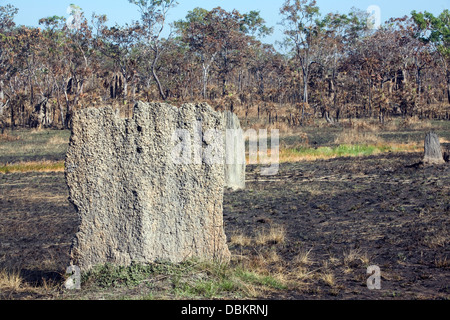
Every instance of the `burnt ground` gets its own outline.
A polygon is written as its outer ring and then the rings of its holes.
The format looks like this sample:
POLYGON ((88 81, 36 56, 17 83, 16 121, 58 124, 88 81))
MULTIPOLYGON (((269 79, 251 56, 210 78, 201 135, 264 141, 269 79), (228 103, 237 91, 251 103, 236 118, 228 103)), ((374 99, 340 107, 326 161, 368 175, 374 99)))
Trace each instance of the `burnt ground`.
POLYGON ((312 263, 308 269, 333 274, 336 282, 330 285, 316 279, 308 280, 304 289, 282 294, 274 297, 288 299, 448 299, 450 295, 449 233, 450 229, 450 168, 448 164, 436 167, 413 166, 420 162, 420 155, 398 155, 390 154, 361 158, 345 158, 322 161, 285 164, 281 166, 279 174, 273 177, 259 177, 257 167, 249 168, 247 190, 225 195, 225 225, 227 230, 243 229, 249 235, 266 223, 285 226, 287 232, 285 245, 278 250, 285 261, 292 261, 302 247, 303 251, 310 250, 312 263), (367 290, 367 265, 378 265, 381 270, 381 290, 367 290))
POLYGON ((40 282, 44 279, 49 280, 60 280, 68 261, 68 253, 72 239, 77 230, 78 220, 75 210, 68 200, 68 190, 65 182, 64 173, 15 173, 4 175, 0 174, 0 212, 1 216, 0 229, 0 269, 21 270, 21 276, 28 282, 32 284, 40 282))
MULTIPOLYGON (((232 255, 250 257, 274 250, 281 259, 272 266, 274 272, 293 273, 298 266, 294 261, 300 252, 310 251, 304 279, 298 280, 299 285, 274 291, 261 297, 267 299, 450 299, 449 233, 450 215, 450 165, 427 167, 417 166, 407 167, 420 161, 420 154, 387 154, 360 158, 343 158, 319 161, 282 164, 278 176, 260 177, 258 167, 248 167, 246 190, 234 192, 226 191, 224 199, 224 218, 225 230, 230 240, 234 233, 253 237, 257 231, 272 226, 282 226, 286 231, 284 242, 263 247, 251 245, 244 246, 229 242, 232 255), (378 265, 381 271, 381 290, 368 290, 366 283, 368 277, 366 273, 368 265, 378 265), (333 281, 329 282, 322 280, 320 274, 333 274, 333 281)), ((70 243, 77 228, 77 215, 67 200, 68 194, 63 173, 14 173, 0 176, 0 268, 19 268, 25 280, 30 283, 60 281, 67 263, 70 243)), ((3 296, 3 298, 22 298, 33 299, 42 297, 39 292, 18 296, 3 296)))

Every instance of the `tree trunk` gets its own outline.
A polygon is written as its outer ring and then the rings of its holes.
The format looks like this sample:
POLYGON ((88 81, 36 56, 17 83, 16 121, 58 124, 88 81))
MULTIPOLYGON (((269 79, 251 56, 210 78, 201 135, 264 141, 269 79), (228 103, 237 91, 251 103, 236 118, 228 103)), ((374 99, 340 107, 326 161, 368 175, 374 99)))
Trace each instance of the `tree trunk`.
POLYGON ((408 83, 406 68, 405 68, 403 69, 402 70, 402 76, 403 78, 402 83, 405 85, 409 84, 408 83))
POLYGON ((14 129, 15 118, 14 109, 14 104, 11 104, 10 108, 11 110, 10 116, 11 124, 11 131, 15 130, 14 129))
POLYGON ((381 105, 380 104, 379 111, 379 121, 381 125, 384 125, 385 121, 385 116, 384 107, 383 109, 381 105))
POLYGON ((308 87, 307 78, 305 78, 304 89, 304 100, 303 98, 304 103, 308 103, 309 99, 308 87))
POLYGON ((0 103, 2 103, 4 99, 3 83, 3 81, 0 81, 0 103))
MULTIPOLYGON (((303 80, 304 84, 303 93, 303 101, 304 103, 308 103, 309 101, 308 84, 309 74, 309 70, 305 69, 303 71, 303 80)), ((303 115, 302 116, 303 118, 303 115)))
POLYGON ((132 103, 135 104, 136 102, 136 81, 135 76, 133 76, 132 81, 132 90, 131 88, 132 96, 132 103))
POLYGON ((73 105, 76 106, 78 105, 78 102, 79 98, 83 91, 84 85, 84 79, 81 83, 81 85, 79 89, 78 90, 78 85, 77 88, 77 92, 74 99, 73 105))
POLYGON ((72 109, 68 95, 66 87, 64 90, 66 105, 66 114, 63 123, 63 125, 65 129, 69 129, 70 115, 72 111, 72 109))
POLYGON ((204 63, 203 66, 203 99, 206 99, 207 97, 207 92, 208 76, 208 72, 209 66, 206 66, 204 63))
POLYGON ((447 84, 447 88, 448 102, 450 105, 450 80, 447 84))
POLYGON ((3 101, 0 101, 0 128, 1 132, 0 133, 3 134, 4 134, 4 129, 5 125, 3 121, 3 113, 4 107, 7 105, 3 104, 3 101))
POLYGON ((329 116, 329 112, 327 111, 325 111, 324 114, 326 121, 330 124, 334 125, 335 123, 335 121, 329 116))
POLYGON ((225 74, 222 77, 222 95, 224 98, 227 94, 227 82, 225 74))
POLYGON ((156 70, 156 65, 158 58, 155 58, 152 64, 152 75, 154 79, 157 84, 159 92, 161 97, 164 101, 167 100, 167 97, 163 90, 162 85, 157 75, 156 70))
POLYGON ((417 100, 420 104, 420 102, 422 87, 421 72, 421 68, 418 68, 417 71, 417 80, 416 78, 417 86, 417 100))
POLYGON ((447 71, 447 90, 448 102, 450 105, 450 71, 447 71))
POLYGON ((58 105, 60 113, 61 123, 61 124, 64 129, 64 110, 62 105, 59 100, 58 98, 58 105))
POLYGON ((369 85, 368 90, 369 88, 368 99, 369 99, 368 101, 369 113, 369 117, 372 117, 372 81, 370 78, 369 85))

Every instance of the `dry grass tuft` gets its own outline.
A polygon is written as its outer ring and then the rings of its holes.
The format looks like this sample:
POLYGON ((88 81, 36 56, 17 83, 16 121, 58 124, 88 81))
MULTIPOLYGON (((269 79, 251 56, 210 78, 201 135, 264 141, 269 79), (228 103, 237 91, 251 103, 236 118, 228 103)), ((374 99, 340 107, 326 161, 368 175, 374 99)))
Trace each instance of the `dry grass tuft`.
POLYGON ((364 120, 353 120, 352 123, 352 128, 357 131, 373 132, 377 132, 380 130, 380 126, 379 122, 372 122, 364 120))
POLYGON ((314 276, 313 272, 310 272, 307 268, 303 267, 296 267, 290 274, 291 276, 298 280, 302 280, 302 281, 310 279, 314 277, 314 276))
POLYGON ((299 265, 302 266, 307 266, 312 264, 313 262, 311 259, 310 254, 312 250, 313 249, 311 249, 307 251, 303 249, 304 250, 301 250, 299 254, 297 254, 293 260, 294 263, 299 265))
POLYGON ((439 247, 444 248, 448 245, 450 241, 449 235, 446 231, 445 233, 438 233, 431 236, 426 236, 423 242, 425 245, 432 249, 439 248, 439 247))
POLYGON ((250 246, 252 243, 252 238, 240 233, 236 233, 232 235, 231 234, 230 243, 231 245, 246 246, 250 246))
POLYGON ((20 137, 8 135, 7 133, 2 133, 4 134, 0 134, 0 142, 9 142, 21 140, 20 137))
POLYGON ((406 128, 416 130, 428 130, 432 128, 432 125, 430 121, 427 121, 421 120, 417 117, 419 116, 412 116, 414 117, 410 117, 406 118, 400 122, 399 127, 402 128, 406 128))
POLYGON ((382 144, 386 142, 376 134, 372 132, 362 132, 356 129, 350 130, 345 130, 338 135, 335 140, 335 143, 339 145, 352 145, 356 144, 367 145, 382 144))
POLYGON ((361 250, 357 249, 350 249, 349 251, 345 252, 344 253, 343 263, 345 267, 349 268, 355 263, 360 262, 365 265, 369 265, 370 259, 367 252, 361 252, 361 250))
POLYGON ((281 244, 285 243, 286 231, 285 227, 278 225, 272 225, 268 228, 265 228, 257 231, 254 237, 250 237, 241 233, 235 233, 231 235, 230 240, 231 245, 245 246, 249 246, 253 244, 259 245, 276 244, 281 244))
POLYGON ((66 137, 60 136, 55 135, 48 140, 46 144, 47 146, 51 146, 64 145, 69 143, 68 139, 66 137))
POLYGON ((435 259, 435 264, 436 268, 450 268, 450 261, 447 260, 447 256, 446 256, 443 258, 435 259))
POLYGON ((0 291, 6 290, 11 291, 19 291, 23 283, 23 280, 20 275, 20 272, 16 271, 14 271, 0 270, 0 291))
POLYGON ((399 120, 392 120, 388 121, 383 125, 383 129, 387 131, 399 131, 407 129, 410 130, 429 130, 433 128, 431 121, 423 120, 419 119, 419 117, 415 116, 411 117, 409 117, 399 120))
POLYGON ((273 250, 270 250, 265 256, 267 263, 272 264, 278 264, 282 262, 283 262, 283 260, 280 256, 277 251, 273 250))
POLYGON ((323 281, 325 284, 331 287, 335 286, 336 284, 335 278, 334 274, 333 274, 329 272, 324 272, 319 275, 319 280, 323 281))
POLYGON ((261 231, 257 232, 257 233, 254 240, 257 245, 276 244, 283 244, 285 241, 286 234, 286 230, 283 226, 277 225, 271 225, 269 229, 265 229, 261 231))

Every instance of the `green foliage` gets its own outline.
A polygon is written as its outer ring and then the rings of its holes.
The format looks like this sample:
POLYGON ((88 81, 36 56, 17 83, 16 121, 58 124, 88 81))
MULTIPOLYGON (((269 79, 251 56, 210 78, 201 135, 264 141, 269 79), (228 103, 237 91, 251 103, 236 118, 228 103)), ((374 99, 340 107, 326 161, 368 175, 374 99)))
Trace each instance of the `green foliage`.
POLYGON ((367 28, 368 12, 353 8, 347 13, 331 13, 322 16, 315 0, 285 0, 280 10, 285 37, 284 52, 277 52, 275 45, 262 43, 261 39, 274 31, 266 23, 258 10, 241 13, 237 10, 228 11, 219 7, 209 10, 199 7, 188 12, 185 18, 174 23, 175 33, 167 32, 170 10, 178 3, 174 0, 127 0, 138 8, 139 18, 130 24, 109 26, 105 15, 94 15, 89 22, 78 6, 72 5, 68 13, 76 14, 76 28, 66 24, 66 18, 55 15, 39 19, 40 28, 16 26, 13 20, 18 11, 13 5, 0 6, 0 93, 3 113, 0 124, 2 129, 18 126, 27 126, 32 122, 47 121, 44 125, 68 128, 74 109, 93 105, 116 104, 131 110, 130 104, 137 100, 163 100, 181 103, 202 99, 214 105, 232 109, 251 118, 253 108, 258 107, 258 120, 262 113, 276 114, 276 121, 289 119, 289 125, 302 125, 310 118, 327 114, 331 117, 356 116, 376 116, 378 111, 389 116, 395 114, 399 107, 404 114, 448 118, 450 96, 450 44, 449 9, 445 10, 439 15, 413 12, 411 17, 392 19, 390 24, 378 30, 367 28), (45 120, 36 116, 35 106, 45 100, 49 101, 45 120), (290 110, 297 110, 299 114, 294 115, 290 110))
POLYGON ((294 37, 298 36, 307 41, 308 36, 321 21, 317 19, 320 17, 320 12, 319 8, 316 4, 316 0, 286 0, 286 1, 280 11, 283 17, 283 23, 286 27, 284 33, 290 37, 294 37))
POLYGON ((435 17, 433 14, 426 11, 423 13, 419 13, 415 11, 411 13, 414 21, 418 27, 421 33, 417 35, 423 42, 428 43, 432 43, 436 45, 440 53, 444 56, 450 57, 450 11, 446 8, 439 16, 435 17))
MULTIPOLYGON (((254 36, 264 37, 269 35, 273 32, 273 28, 266 27, 266 22, 260 15, 260 11, 251 11, 248 13, 240 14, 236 9, 232 15, 225 15, 223 9, 219 7, 215 8, 210 11, 199 7, 198 7, 188 12, 184 20, 176 21, 174 24, 177 29, 178 33, 182 34, 187 32, 190 27, 197 26, 197 30, 200 26, 214 28, 218 31, 220 28, 219 23, 227 23, 226 19, 234 21, 229 21, 228 26, 234 25, 237 31, 254 36)), ((205 36, 200 33, 196 36, 205 36)), ((221 35, 217 34, 214 36, 218 37, 221 35)))
MULTIPOLYGON (((115 266, 111 264, 102 265, 94 268, 89 272, 82 275, 82 287, 97 287, 106 288, 135 287, 146 283, 150 283, 156 279, 160 281, 167 281, 171 289, 171 293, 177 297, 190 298, 196 298, 200 297, 210 299, 224 297, 244 297, 250 295, 249 288, 258 287, 264 289, 272 289, 283 290, 288 287, 269 274, 261 274, 245 269, 240 266, 235 266, 209 261, 201 261, 196 259, 192 259, 178 264, 166 263, 157 263, 145 265, 133 264, 128 267, 115 266)), ((149 299, 153 298, 153 295, 143 297, 149 299)))
POLYGON ((278 290, 286 289, 287 287, 279 281, 272 276, 268 275, 262 275, 251 271, 238 268, 235 272, 236 277, 247 283, 250 283, 254 285, 259 285, 275 289, 280 289, 278 290))
POLYGON ((0 6, 0 33, 11 29, 15 26, 14 19, 15 15, 17 15, 18 11, 18 9, 12 5, 10 4, 5 5, 7 6, 0 6))
POLYGON ((150 7, 155 7, 163 5, 167 5, 173 2, 172 0, 127 0, 131 3, 141 7, 152 8, 150 7))
POLYGON ((57 16, 56 15, 40 19, 39 22, 40 25, 44 25, 48 28, 56 28, 54 27, 62 28, 64 23, 66 22, 66 18, 61 16, 57 16))
POLYGON ((185 20, 182 19, 174 22, 174 26, 177 28, 178 33, 182 34, 191 24, 201 23, 205 23, 206 22, 206 18, 209 12, 208 10, 198 7, 197 7, 187 13, 185 20))
POLYGON ((83 275, 82 282, 90 282, 94 281, 96 285, 106 288, 110 287, 131 286, 135 286, 150 276, 155 273, 154 266, 145 266, 137 264, 134 264, 129 267, 125 267, 115 266, 111 264, 107 264, 102 266, 98 266, 89 272, 83 275))
POLYGON ((168 10, 179 3, 174 0, 127 0, 132 4, 136 5, 139 9, 141 13, 143 22, 147 22, 153 21, 160 22, 166 15, 168 10))
POLYGON ((244 13, 241 22, 241 30, 245 33, 253 35, 257 34, 259 37, 263 37, 268 36, 273 33, 273 27, 270 28, 265 25, 265 21, 260 15, 260 11, 251 11, 248 13, 244 13))

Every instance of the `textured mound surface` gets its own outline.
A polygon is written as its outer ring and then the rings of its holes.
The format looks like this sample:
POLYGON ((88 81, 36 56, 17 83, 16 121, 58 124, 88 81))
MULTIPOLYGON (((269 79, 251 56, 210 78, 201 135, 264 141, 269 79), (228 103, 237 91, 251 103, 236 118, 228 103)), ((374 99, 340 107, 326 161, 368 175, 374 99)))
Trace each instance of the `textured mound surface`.
MULTIPOLYGON (((72 263, 84 270, 100 264, 109 263, 128 265, 134 262, 144 263, 158 261, 180 262, 191 257, 210 259, 229 260, 230 256, 223 227, 224 163, 209 163, 203 160, 180 164, 174 160, 173 154, 182 139, 176 133, 178 129, 186 133, 185 142, 195 141, 199 122, 204 130, 224 130, 223 116, 204 104, 199 105, 187 104, 178 109, 167 104, 151 103, 137 103, 132 119, 122 119, 110 108, 80 110, 74 115, 72 136, 66 158, 66 179, 69 187, 70 199, 77 209, 80 220, 80 226, 71 249, 72 263)), ((202 139, 201 143, 209 155, 220 152, 219 148, 208 148, 210 142, 202 139)))

